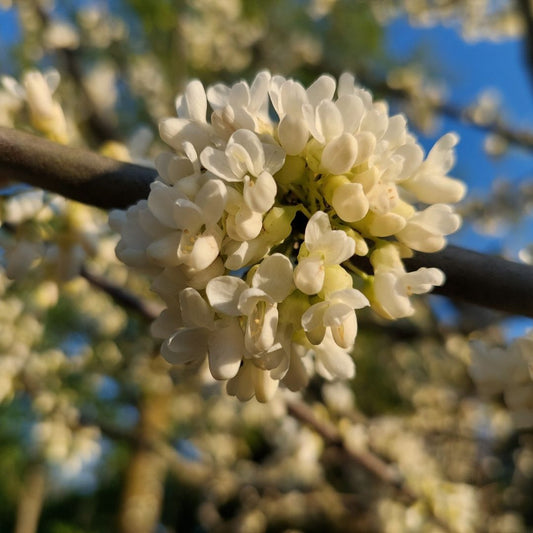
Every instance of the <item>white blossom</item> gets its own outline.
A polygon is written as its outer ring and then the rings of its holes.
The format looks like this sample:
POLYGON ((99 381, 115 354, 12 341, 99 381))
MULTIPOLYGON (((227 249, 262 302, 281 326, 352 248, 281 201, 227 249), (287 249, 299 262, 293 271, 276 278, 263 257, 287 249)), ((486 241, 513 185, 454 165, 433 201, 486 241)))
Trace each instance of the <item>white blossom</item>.
POLYGON ((305 246, 308 253, 299 261, 294 273, 294 278, 297 288, 306 294, 317 294, 322 288, 325 276, 325 267, 332 265, 337 265, 348 259, 355 253, 355 242, 340 230, 332 230, 330 222, 326 213, 319 211, 313 215, 306 226, 305 235, 305 246))
POLYGON ((353 346, 357 332, 357 322, 355 310, 369 305, 367 298, 359 291, 355 289, 345 289, 328 294, 324 301, 315 304, 308 308, 302 317, 302 325, 311 343, 316 345, 321 343, 328 329, 330 330, 334 340, 340 348, 349 349, 353 346))
POLYGON ((262 402, 271 398, 281 382, 292 391, 304 387, 313 371, 307 363, 312 352, 317 373, 329 379, 354 377, 356 368, 349 352, 354 346, 358 330, 356 310, 368 305, 389 320, 409 316, 415 311, 410 296, 427 292, 444 282, 444 274, 434 267, 407 272, 401 259, 413 250, 432 252, 444 248, 447 236, 459 228, 461 220, 449 204, 460 200, 466 191, 462 183, 446 175, 454 163, 455 134, 445 135, 426 156, 408 129, 404 115, 390 116, 386 103, 373 101, 372 94, 356 85, 352 74, 343 74, 338 81, 325 74, 307 88, 296 81, 261 71, 250 84, 243 80, 231 85, 217 84, 206 89, 195 79, 176 100, 177 117, 164 119, 159 126, 162 138, 174 150, 160 155, 155 162, 160 176, 152 185, 149 197, 124 215, 112 214, 112 226, 123 234, 116 253, 126 263, 156 275, 152 288, 167 305, 152 327, 153 334, 163 339, 162 354, 172 364, 200 366, 206 358, 213 378, 227 381, 227 392, 244 401, 253 397, 262 402), (372 271, 367 275, 348 263, 354 255, 370 258, 372 271), (278 117, 269 116, 270 103, 278 117), (413 198, 426 205, 410 203, 413 198))
POLYGON ((240 129, 231 136, 224 152, 208 147, 202 152, 200 158, 203 165, 215 175, 228 182, 243 182, 243 195, 244 201, 250 210, 260 213, 264 213, 272 207, 277 191, 277 185, 272 175, 282 167, 284 160, 284 155, 281 149, 272 145, 263 145, 255 134, 248 130, 240 129))

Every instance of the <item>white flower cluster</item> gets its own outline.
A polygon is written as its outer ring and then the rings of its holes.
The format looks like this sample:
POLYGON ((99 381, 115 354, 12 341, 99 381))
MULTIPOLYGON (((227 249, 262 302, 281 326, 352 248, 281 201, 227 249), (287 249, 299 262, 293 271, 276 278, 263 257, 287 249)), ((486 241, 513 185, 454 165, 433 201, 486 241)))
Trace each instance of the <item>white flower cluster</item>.
POLYGON ((503 395, 504 401, 510 412, 515 426, 521 428, 533 428, 533 331, 529 331, 525 336, 515 339, 506 349, 487 345, 479 341, 471 344, 471 363, 469 371, 479 391, 483 394, 488 396, 503 395))
POLYGON ((39 271, 43 279, 53 279, 59 282, 71 280, 79 275, 82 266, 88 257, 94 257, 98 250, 98 244, 103 227, 94 210, 76 202, 66 201, 63 197, 32 189, 23 189, 4 199, 0 197, 0 245, 3 250, 2 264, 9 279, 21 279, 32 271, 39 271))
POLYGON ((52 96, 60 84, 60 73, 53 68, 44 73, 34 70, 25 73, 21 83, 9 76, 2 76, 0 80, 5 88, 13 97, 26 102, 29 112, 32 125, 50 139, 63 144, 67 143, 69 138, 67 122, 61 106, 52 96))
POLYGON ((207 357, 213 377, 227 381, 227 391, 241 399, 269 400, 281 380, 293 391, 306 385, 310 365, 303 365, 302 356, 314 354, 315 371, 327 378, 352 378, 355 366, 350 355, 358 331, 355 310, 370 305, 383 316, 396 319, 414 313, 409 296, 427 292, 444 281, 443 272, 431 267, 407 273, 401 260, 414 250, 433 252, 445 247, 445 236, 459 229, 460 218, 448 204, 461 200, 466 190, 462 183, 445 175, 454 163, 455 134, 448 134, 438 141, 425 160, 422 149, 408 132, 403 115, 389 116, 386 104, 373 101, 369 92, 356 86, 350 74, 341 75, 338 85, 333 77, 324 74, 306 89, 296 81, 261 71, 250 85, 242 81, 230 87, 218 83, 206 91, 199 81, 191 81, 176 102, 178 118, 167 118, 160 123, 161 138, 175 151, 161 154, 155 162, 160 176, 152 185, 149 197, 124 212, 113 211, 110 224, 123 235, 116 249, 120 260, 155 276, 153 288, 168 306, 153 325, 153 334, 164 339, 162 354, 172 364, 199 364, 207 357), (374 275, 365 274, 349 261, 355 256, 369 256, 374 275), (212 110, 208 121, 208 103, 212 110))

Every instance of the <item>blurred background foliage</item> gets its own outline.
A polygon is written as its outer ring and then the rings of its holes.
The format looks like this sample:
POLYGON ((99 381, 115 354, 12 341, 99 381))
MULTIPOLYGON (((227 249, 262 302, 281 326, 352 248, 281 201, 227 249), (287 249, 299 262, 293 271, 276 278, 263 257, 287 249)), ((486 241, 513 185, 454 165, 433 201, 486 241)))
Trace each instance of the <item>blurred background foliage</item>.
MULTIPOLYGON (((271 404, 245 403, 229 398, 205 373, 179 373, 159 358, 157 344, 149 335, 149 322, 159 308, 145 278, 129 272, 113 258, 116 241, 101 211, 5 182, 1 197, 0 262, 0 530, 20 533, 169 532, 383 531, 392 533, 434 531, 516 533, 533 529, 533 383, 521 358, 506 384, 495 386, 494 367, 506 380, 512 360, 504 346, 507 334, 501 314, 435 299, 420 300, 415 318, 389 323, 362 312, 355 354, 358 374, 352 383, 326 383, 316 377, 302 396, 280 391, 271 404)), ((148 164, 162 147, 157 138, 157 120, 175 113, 174 99, 189 78, 198 77, 206 84, 252 78, 261 68, 294 77, 307 84, 324 71, 338 75, 348 69, 398 111, 408 113, 413 130, 424 139, 436 133, 442 118, 456 121, 456 127, 481 130, 489 157, 502 158, 513 145, 531 155, 533 134, 512 128, 505 120, 504 105, 489 92, 460 110, 446 100, 447 71, 442 72, 431 50, 416 50, 407 62, 391 55, 386 25, 399 17, 407 26, 452 24, 465 40, 521 38, 526 26, 520 2, 345 0, 129 0, 100 1, 0 0, 0 72, 21 80, 28 69, 57 69, 62 77, 54 97, 61 105, 67 122, 66 144, 91 148, 109 156, 148 164)), ((461 207, 468 226, 493 231, 521 222, 531 208, 533 189, 526 178, 519 184, 500 181, 480 200, 469 200, 461 207)), ((35 124, 23 101, 0 87, 0 123, 54 138, 50 130, 35 124)), ((531 263, 532 251, 525 245, 520 258, 531 263)))

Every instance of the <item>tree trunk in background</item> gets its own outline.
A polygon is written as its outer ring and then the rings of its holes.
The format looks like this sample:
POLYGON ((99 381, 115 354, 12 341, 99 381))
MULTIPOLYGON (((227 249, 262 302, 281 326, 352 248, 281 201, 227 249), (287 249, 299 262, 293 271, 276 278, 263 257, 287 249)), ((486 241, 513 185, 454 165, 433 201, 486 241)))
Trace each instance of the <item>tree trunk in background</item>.
POLYGON ((127 469, 124 489, 119 516, 119 533, 152 533, 156 530, 160 517, 164 492, 164 482, 168 467, 167 462, 160 453, 156 452, 150 443, 160 439, 165 431, 169 418, 169 405, 170 391, 166 390, 162 392, 150 391, 146 393, 141 402, 140 409, 140 417, 137 429, 138 441, 134 444, 131 458, 127 469))
POLYGON ((45 472, 45 467, 39 463, 33 463, 28 466, 24 479, 24 484, 20 492, 14 533, 35 533, 37 530, 45 494, 45 485, 46 481, 45 472))

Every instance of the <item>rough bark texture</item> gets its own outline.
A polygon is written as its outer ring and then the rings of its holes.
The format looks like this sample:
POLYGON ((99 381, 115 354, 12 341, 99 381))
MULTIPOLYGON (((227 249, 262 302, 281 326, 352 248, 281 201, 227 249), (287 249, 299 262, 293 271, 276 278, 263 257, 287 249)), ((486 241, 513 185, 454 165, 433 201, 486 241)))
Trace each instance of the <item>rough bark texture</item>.
POLYGON ((139 200, 148 196, 150 183, 155 179, 157 172, 153 169, 133 164, 124 163, 81 149, 67 147, 21 131, 0 127, 0 180, 18 181, 58 193, 71 199, 105 209, 118 208, 126 208, 139 200))

